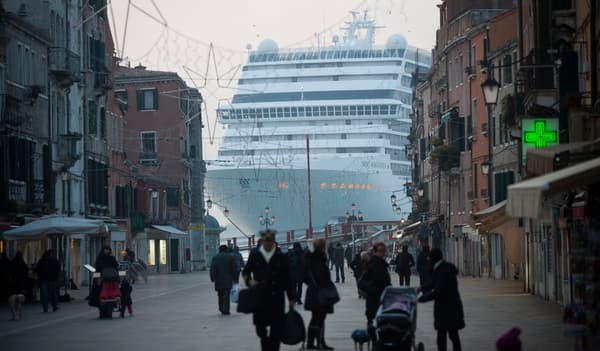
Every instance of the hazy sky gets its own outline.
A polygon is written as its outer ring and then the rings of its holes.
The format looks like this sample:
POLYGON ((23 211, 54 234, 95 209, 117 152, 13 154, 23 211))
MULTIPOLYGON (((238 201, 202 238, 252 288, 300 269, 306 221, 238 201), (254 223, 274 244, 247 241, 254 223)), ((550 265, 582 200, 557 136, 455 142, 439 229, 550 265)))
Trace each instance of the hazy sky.
MULTIPOLYGON (((118 54, 133 66, 141 63, 149 69, 175 71, 192 86, 199 88, 206 103, 202 118, 205 126, 203 137, 204 159, 216 159, 222 128, 216 124, 215 110, 220 103, 226 103, 234 94, 237 75, 246 58, 248 43, 255 49, 263 39, 269 38, 275 40, 280 48, 317 47, 317 40, 321 46, 330 44, 334 34, 342 34, 339 29, 350 16, 349 11, 368 9, 370 16, 382 27, 375 36, 376 45, 383 45, 391 33, 402 33, 411 45, 430 50, 435 42, 435 32, 438 27, 438 0, 210 0, 112 0, 109 4, 109 16, 118 54)), ((211 214, 216 216, 222 225, 227 225, 227 221, 218 210, 213 208, 211 214)), ((233 226, 229 226, 224 236, 240 236, 233 226)))

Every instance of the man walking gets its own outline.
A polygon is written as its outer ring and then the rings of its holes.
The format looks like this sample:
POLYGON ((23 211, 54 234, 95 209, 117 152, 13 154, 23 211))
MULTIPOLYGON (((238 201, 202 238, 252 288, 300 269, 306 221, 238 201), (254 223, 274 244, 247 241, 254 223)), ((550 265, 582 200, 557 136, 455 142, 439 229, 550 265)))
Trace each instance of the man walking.
POLYGON ((300 243, 297 242, 293 244, 293 250, 291 250, 289 254, 290 266, 290 274, 295 288, 297 301, 298 304, 302 304, 302 288, 305 276, 305 254, 301 247, 300 243))
POLYGON ((431 274, 429 264, 429 258, 428 258, 430 251, 428 245, 423 245, 422 249, 417 258, 417 269, 419 276, 421 286, 425 285, 429 282, 431 274))
POLYGON ((242 273, 243 278, 247 286, 257 289, 257 306, 253 316, 253 322, 255 326, 257 335, 260 339, 262 351, 279 351, 285 316, 285 301, 284 294, 287 293, 290 311, 294 308, 295 300, 295 293, 290 275, 288 257, 280 251, 275 242, 275 232, 269 229, 261 233, 261 242, 258 248, 252 250, 242 273))
POLYGON ((36 268, 38 276, 38 282, 40 290, 40 298, 44 312, 48 312, 48 305, 49 299, 54 311, 58 310, 57 301, 57 282, 60 272, 60 265, 58 260, 54 256, 52 250, 47 250, 37 264, 36 268))
POLYGON ((446 335, 448 335, 453 345, 453 351, 461 351, 461 344, 458 331, 465 327, 463 307, 458 288, 457 276, 458 272, 457 268, 451 263, 444 261, 441 250, 437 248, 430 250, 429 259, 432 269, 432 279, 430 283, 420 287, 424 294, 417 300, 420 302, 426 302, 434 299, 434 327, 437 331, 437 339, 438 351, 447 351, 447 340, 446 335))
POLYGON ((412 256, 408 251, 408 246, 403 244, 402 250, 397 256, 395 260, 396 268, 395 270, 399 277, 399 285, 410 286, 410 282, 411 270, 414 265, 414 260, 412 256))
POLYGON ((336 274, 336 283, 340 283, 340 275, 341 277, 341 282, 344 283, 345 282, 344 267, 344 250, 341 244, 342 243, 337 243, 335 248, 334 251, 333 258, 333 262, 335 266, 336 274))
POLYGON ((236 257, 229 253, 227 245, 221 245, 219 248, 219 252, 212 260, 210 270, 210 277, 212 283, 214 281, 215 289, 218 293, 219 311, 224 315, 230 315, 230 296, 233 283, 238 281, 238 262, 236 262, 236 257))

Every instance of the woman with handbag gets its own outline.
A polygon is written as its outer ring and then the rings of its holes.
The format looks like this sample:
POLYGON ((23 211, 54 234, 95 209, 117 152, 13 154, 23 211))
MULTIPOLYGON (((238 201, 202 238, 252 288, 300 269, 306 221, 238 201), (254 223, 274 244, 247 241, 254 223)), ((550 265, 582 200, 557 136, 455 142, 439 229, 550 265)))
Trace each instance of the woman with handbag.
POLYGON ((308 286, 305 301, 305 309, 312 312, 312 314, 308 329, 307 342, 307 349, 333 350, 333 348, 328 346, 325 342, 324 336, 325 332, 325 319, 327 314, 332 314, 334 311, 333 305, 337 302, 335 296, 336 294, 339 301, 339 296, 335 290, 335 286, 331 279, 327 263, 327 245, 325 239, 319 238, 313 242, 314 251, 306 256, 305 282, 308 286))

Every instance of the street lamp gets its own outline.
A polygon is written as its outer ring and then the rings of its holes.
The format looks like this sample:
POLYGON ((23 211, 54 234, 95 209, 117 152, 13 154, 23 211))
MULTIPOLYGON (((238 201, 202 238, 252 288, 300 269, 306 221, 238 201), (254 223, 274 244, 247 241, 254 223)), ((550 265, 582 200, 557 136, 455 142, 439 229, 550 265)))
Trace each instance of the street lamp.
POLYGON ((481 84, 486 105, 493 105, 497 104, 499 92, 499 84, 494 78, 489 78, 481 84))
MULTIPOLYGON (((485 102, 487 107, 488 121, 488 150, 487 173, 487 184, 489 204, 493 204, 492 197, 493 192, 492 185, 493 178, 489 168, 493 166, 493 158, 492 141, 493 137, 492 130, 493 132, 492 117, 492 107, 497 104, 499 91, 499 83, 494 79, 488 77, 485 82, 481 84, 485 102)), ((485 174, 482 164, 482 172, 485 174)))
POLYGON ((271 216, 269 219, 270 208, 269 207, 265 207, 264 212, 265 215, 259 215, 258 219, 260 224, 264 224, 265 225, 265 229, 267 230, 269 229, 269 225, 273 225, 275 221, 275 216, 271 216))
POLYGON ((487 175, 489 174, 490 164, 490 162, 486 160, 487 161, 482 162, 481 164, 481 168, 482 174, 487 175))

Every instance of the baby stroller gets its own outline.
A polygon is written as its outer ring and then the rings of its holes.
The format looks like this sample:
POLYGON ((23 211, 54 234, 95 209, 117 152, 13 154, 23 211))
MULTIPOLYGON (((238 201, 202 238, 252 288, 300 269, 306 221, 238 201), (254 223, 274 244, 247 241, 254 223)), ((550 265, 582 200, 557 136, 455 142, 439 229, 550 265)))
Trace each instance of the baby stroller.
POLYGON ((122 277, 125 276, 125 272, 112 268, 104 268, 101 273, 97 272, 93 273, 94 282, 92 291, 90 297, 90 305, 98 307, 99 311, 99 317, 102 319, 111 319, 113 311, 120 311, 121 307, 120 294, 120 289, 119 285, 122 277))
POLYGON ((417 292, 415 288, 405 287, 397 287, 389 286, 384 289, 380 299, 381 303, 374 320, 375 336, 376 340, 374 342, 375 350, 425 351, 423 343, 416 343, 415 336, 417 317, 417 306, 413 302, 417 296, 417 292))

